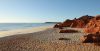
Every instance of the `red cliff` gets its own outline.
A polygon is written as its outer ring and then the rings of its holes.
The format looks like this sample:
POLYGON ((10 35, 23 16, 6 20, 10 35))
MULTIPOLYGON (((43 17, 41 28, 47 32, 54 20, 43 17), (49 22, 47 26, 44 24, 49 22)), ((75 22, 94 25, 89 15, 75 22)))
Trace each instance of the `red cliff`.
POLYGON ((57 24, 53 27, 56 28, 61 27, 59 28, 63 27, 67 27, 80 28, 84 28, 89 21, 93 18, 95 17, 86 15, 84 16, 83 16, 79 18, 76 19, 76 18, 72 20, 67 19, 67 20, 62 23, 58 25, 57 24))

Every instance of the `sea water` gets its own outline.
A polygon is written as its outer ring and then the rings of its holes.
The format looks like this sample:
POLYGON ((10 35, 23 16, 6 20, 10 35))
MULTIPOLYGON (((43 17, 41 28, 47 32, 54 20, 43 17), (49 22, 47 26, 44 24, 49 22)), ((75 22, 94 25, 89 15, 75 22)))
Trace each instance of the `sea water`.
POLYGON ((0 23, 0 31, 6 31, 10 30, 19 29, 31 28, 44 26, 54 25, 54 23, 0 23))

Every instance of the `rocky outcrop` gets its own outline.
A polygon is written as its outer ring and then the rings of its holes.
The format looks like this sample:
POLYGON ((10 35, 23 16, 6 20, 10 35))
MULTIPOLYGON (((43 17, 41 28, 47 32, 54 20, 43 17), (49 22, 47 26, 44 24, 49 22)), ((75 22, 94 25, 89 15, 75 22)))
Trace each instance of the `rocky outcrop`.
POLYGON ((58 24, 54 25, 54 29, 55 28, 63 29, 62 23, 56 23, 58 24))
POLYGON ((93 37, 95 36, 92 34, 87 34, 89 35, 85 35, 80 38, 83 43, 93 43, 94 39, 93 37))
POLYGON ((84 27, 85 23, 84 25, 84 21, 80 20, 74 20, 74 21, 71 25, 70 27, 75 28, 80 28, 84 27))
MULTIPOLYGON (((60 24, 55 26, 55 27, 60 28, 64 29, 63 28, 63 27, 67 27, 78 28, 85 28, 83 30, 86 34, 80 38, 83 43, 94 43, 98 44, 99 43, 100 45, 100 15, 94 16, 90 16, 86 15, 79 18, 76 18, 72 20, 67 20, 60 24)), ((76 30, 61 30, 60 33, 75 33, 79 31, 76 30)))
POLYGON ((90 20, 88 24, 87 24, 85 29, 84 30, 85 33, 90 33, 85 35, 86 36, 81 37, 81 39, 83 42, 84 43, 96 43, 96 44, 100 43, 100 15, 95 16, 93 19, 90 20))
MULTIPOLYGON (((90 16, 86 15, 79 18, 76 18, 72 20, 67 20, 60 24, 55 26, 55 27, 60 28, 64 29, 63 28, 63 27, 67 27, 78 28, 85 28, 83 30, 86 34, 80 38, 83 43, 94 43, 98 45, 99 44, 100 46, 100 15, 94 16, 90 16)), ((60 33, 76 33, 79 31, 75 30, 60 30, 60 33)))
POLYGON ((66 20, 63 24, 62 23, 63 27, 69 27, 78 28, 82 28, 84 25, 84 21, 80 20, 76 19, 78 20, 66 20))
POLYGON ((87 15, 83 16, 77 19, 83 21, 84 21, 85 26, 93 17, 94 19, 94 16, 90 16, 87 15))
POLYGON ((65 27, 70 27, 71 25, 74 21, 75 20, 70 20, 68 19, 62 23, 62 26, 65 27))
POLYGON ((100 34, 98 33, 94 34, 89 34, 84 36, 80 38, 83 43, 100 43, 100 34))
POLYGON ((89 23, 87 24, 85 29, 84 30, 85 33, 89 33, 96 34, 94 33, 99 32, 100 34, 100 16, 98 15, 99 16, 95 16, 95 18, 91 19, 89 23))
POLYGON ((68 19, 61 24, 57 25, 57 24, 53 27, 56 28, 58 28, 61 27, 59 28, 64 27, 70 27, 77 28, 81 28, 85 27, 88 22, 93 18, 95 17, 86 15, 79 18, 76 18, 72 20, 70 20, 68 19), (56 27, 56 26, 57 26, 58 27, 56 27))

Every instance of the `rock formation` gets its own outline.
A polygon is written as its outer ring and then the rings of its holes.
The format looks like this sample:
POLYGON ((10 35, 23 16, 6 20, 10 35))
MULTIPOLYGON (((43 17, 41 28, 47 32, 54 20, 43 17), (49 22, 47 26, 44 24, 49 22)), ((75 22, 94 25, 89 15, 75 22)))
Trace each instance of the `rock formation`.
POLYGON ((91 16, 86 15, 79 18, 76 18, 72 20, 70 20, 68 19, 61 24, 57 25, 57 24, 53 27, 56 28, 61 27, 59 28, 64 27, 70 27, 77 28, 81 28, 85 27, 86 24, 93 18, 95 17, 91 16))
POLYGON ((83 28, 85 24, 84 25, 84 21, 80 20, 74 20, 74 21, 71 25, 70 27, 75 28, 83 28))
POLYGON ((63 27, 62 28, 62 23, 58 23, 53 27, 56 28, 62 29, 63 27))
MULTIPOLYGON (((62 23, 58 24, 55 25, 56 28, 62 28, 63 29, 63 27, 67 27, 78 28, 85 28, 83 30, 86 34, 79 39, 81 39, 83 43, 99 43, 100 45, 100 15, 94 16, 90 16, 86 15, 79 18, 76 18, 72 20, 67 19, 67 20, 62 23)), ((74 30, 61 30, 60 33, 74 33, 79 31, 74 30)))
POLYGON ((79 39, 81 39, 83 43, 100 43, 100 34, 98 32, 94 34, 89 34, 84 36, 79 39))
POLYGON ((100 43, 100 15, 95 16, 94 18, 90 20, 88 24, 87 24, 85 29, 84 30, 85 33, 90 33, 85 35, 86 36, 81 37, 81 39, 83 42, 84 43, 100 43))
POLYGON ((90 16, 87 15, 83 16, 77 19, 83 21, 84 21, 85 26, 93 17, 94 19, 94 16, 90 16))
POLYGON ((94 33, 99 32, 100 34, 100 16, 95 16, 95 18, 91 19, 89 23, 87 24, 85 29, 84 30, 85 33, 89 33, 96 34, 94 33))

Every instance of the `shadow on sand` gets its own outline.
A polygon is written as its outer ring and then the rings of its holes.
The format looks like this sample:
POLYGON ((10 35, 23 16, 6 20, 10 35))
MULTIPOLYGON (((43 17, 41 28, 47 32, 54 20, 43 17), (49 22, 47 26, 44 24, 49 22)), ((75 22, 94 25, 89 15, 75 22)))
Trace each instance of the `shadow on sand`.
POLYGON ((59 40, 71 40, 68 38, 59 38, 59 40))

